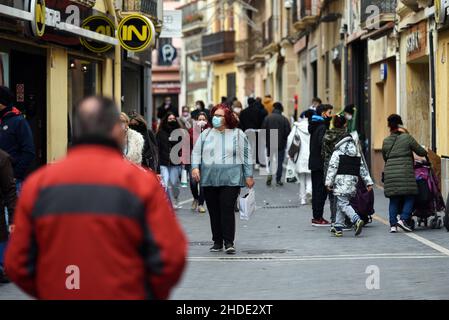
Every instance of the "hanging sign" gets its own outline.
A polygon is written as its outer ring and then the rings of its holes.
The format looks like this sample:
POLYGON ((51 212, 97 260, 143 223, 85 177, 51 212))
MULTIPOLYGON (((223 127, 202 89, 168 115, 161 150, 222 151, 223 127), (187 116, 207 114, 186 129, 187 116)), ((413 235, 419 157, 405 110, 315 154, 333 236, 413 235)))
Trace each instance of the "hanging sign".
POLYGON ((42 37, 43 36, 45 32, 46 20, 46 9, 45 0, 33 0, 31 1, 30 2, 30 11, 32 15, 31 28, 34 35, 38 37, 42 37))
POLYGON ((133 52, 137 52, 142 51, 149 47, 150 45, 154 45, 155 39, 155 29, 154 25, 150 19, 142 15, 134 14, 128 16, 121 21, 118 27, 117 33, 118 35, 118 39, 122 47, 127 50, 133 52))
MULTIPOLYGON (((115 33, 115 28, 114 24, 108 17, 101 15, 95 15, 97 16, 92 16, 84 20, 81 26, 84 29, 88 30, 111 37, 114 37, 115 33)), ((110 50, 113 46, 110 44, 99 42, 80 37, 80 41, 82 45, 91 51, 97 53, 103 53, 110 50)))

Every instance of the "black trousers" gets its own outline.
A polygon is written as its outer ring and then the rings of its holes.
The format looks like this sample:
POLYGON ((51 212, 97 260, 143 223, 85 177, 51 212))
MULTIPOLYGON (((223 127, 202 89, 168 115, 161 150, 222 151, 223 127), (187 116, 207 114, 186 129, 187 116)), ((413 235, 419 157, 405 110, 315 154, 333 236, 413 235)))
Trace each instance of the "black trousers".
POLYGON ((201 207, 204 203, 204 194, 203 187, 200 186, 199 182, 195 181, 192 176, 192 170, 191 165, 186 165, 186 170, 187 170, 189 174, 190 188, 193 198, 198 201, 198 203, 201 207))
POLYGON ((313 219, 319 219, 323 218, 324 208, 325 203, 328 193, 325 187, 324 180, 324 170, 320 170, 311 172, 312 184, 312 201, 313 219))
POLYGON ((228 244, 234 244, 235 232, 235 214, 234 209, 237 198, 240 192, 240 187, 224 186, 218 187, 204 187, 204 194, 210 217, 212 236, 214 243, 222 245, 223 243, 228 244))

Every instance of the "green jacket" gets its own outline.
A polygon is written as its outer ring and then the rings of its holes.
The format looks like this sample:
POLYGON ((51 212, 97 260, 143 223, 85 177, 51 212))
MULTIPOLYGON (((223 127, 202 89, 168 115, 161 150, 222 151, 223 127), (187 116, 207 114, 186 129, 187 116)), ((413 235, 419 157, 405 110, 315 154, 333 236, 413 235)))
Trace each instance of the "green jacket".
POLYGON ((385 162, 384 177, 384 188, 385 196, 389 197, 411 195, 416 195, 418 191, 414 170, 414 165, 413 152, 420 156, 426 156, 427 152, 424 148, 420 146, 416 140, 410 135, 406 133, 394 132, 388 137, 383 140, 382 154, 385 162))
POLYGON ((323 145, 321 151, 322 158, 324 159, 324 174, 326 175, 329 164, 329 162, 335 149, 336 144, 341 141, 344 137, 349 136, 347 132, 346 128, 339 129, 335 128, 331 129, 328 129, 325 134, 323 140, 323 145))

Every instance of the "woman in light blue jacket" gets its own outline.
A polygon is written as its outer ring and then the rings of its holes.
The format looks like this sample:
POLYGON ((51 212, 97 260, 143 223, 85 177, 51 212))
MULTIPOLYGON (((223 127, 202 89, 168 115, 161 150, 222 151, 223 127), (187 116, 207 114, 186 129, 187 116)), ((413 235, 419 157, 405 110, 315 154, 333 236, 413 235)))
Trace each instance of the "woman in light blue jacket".
POLYGON ((238 122, 229 108, 224 103, 214 107, 211 111, 213 128, 206 130, 201 134, 194 147, 192 155, 192 176, 196 181, 200 181, 201 185, 204 189, 204 194, 210 217, 211 227, 214 244, 210 249, 211 252, 218 252, 223 250, 223 242, 227 253, 232 255, 236 252, 234 244, 235 232, 235 220, 234 205, 240 192, 240 188, 246 186, 251 189, 254 185, 250 144, 245 134, 238 127, 238 122))

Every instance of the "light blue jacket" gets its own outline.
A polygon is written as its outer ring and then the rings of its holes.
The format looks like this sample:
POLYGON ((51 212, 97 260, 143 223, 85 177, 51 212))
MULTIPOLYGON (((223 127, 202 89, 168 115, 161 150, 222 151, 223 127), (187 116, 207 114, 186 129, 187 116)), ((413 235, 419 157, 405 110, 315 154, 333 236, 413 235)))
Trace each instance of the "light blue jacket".
POLYGON ((207 187, 210 186, 245 186, 245 179, 253 176, 251 147, 247 136, 239 129, 227 129, 222 132, 216 129, 207 129, 201 133, 195 144, 192 154, 192 169, 200 168, 201 186, 207 187))

